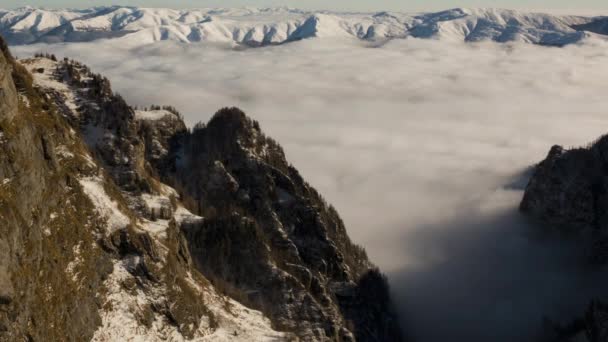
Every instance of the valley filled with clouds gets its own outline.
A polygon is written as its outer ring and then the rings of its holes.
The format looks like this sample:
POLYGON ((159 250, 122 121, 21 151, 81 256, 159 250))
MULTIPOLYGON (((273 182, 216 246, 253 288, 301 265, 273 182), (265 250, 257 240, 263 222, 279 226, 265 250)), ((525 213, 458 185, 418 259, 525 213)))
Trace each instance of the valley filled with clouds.
POLYGON ((522 44, 466 43, 407 38, 377 44, 351 39, 320 38, 261 48, 241 48, 219 43, 184 44, 166 41, 140 46, 125 46, 118 40, 12 47, 19 58, 46 51, 79 60, 110 79, 114 87, 131 105, 170 104, 180 109, 189 125, 208 120, 220 107, 237 106, 259 122, 263 130, 283 145, 288 158, 340 213, 353 240, 366 248, 372 260, 388 274, 405 322, 405 330, 424 341, 433 341, 455 336, 477 340, 501 336, 505 341, 532 336, 545 316, 567 319, 567 311, 583 310, 599 276, 582 272, 577 262, 582 252, 558 239, 539 242, 533 227, 516 212, 531 166, 544 158, 553 143, 568 147, 585 145, 608 131, 606 88, 608 84, 608 47, 605 42, 593 40, 560 48, 522 44), (448 322, 441 331, 435 328, 438 322, 448 322))

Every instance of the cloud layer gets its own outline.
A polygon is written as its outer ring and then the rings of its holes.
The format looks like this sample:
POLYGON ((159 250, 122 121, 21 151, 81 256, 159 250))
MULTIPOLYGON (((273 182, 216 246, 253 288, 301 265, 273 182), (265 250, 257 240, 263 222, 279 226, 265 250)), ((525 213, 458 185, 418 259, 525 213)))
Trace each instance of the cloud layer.
POLYGON ((115 45, 111 40, 89 44, 62 44, 13 48, 19 57, 43 50, 80 60, 110 78, 115 89, 135 105, 172 104, 182 110, 189 124, 207 120, 219 107, 237 105, 261 123, 263 129, 282 144, 295 167, 340 211, 354 240, 366 247, 372 259, 391 275, 392 285, 402 306, 407 330, 421 341, 445 340, 446 336, 478 341, 485 338, 517 340, 530 335, 544 314, 556 317, 583 305, 588 300, 571 294, 596 291, 588 282, 595 277, 579 274, 578 250, 559 241, 540 241, 528 235, 532 230, 515 211, 522 194, 521 186, 507 186, 529 166, 543 158, 552 144, 582 145, 607 131, 608 48, 602 43, 572 46, 560 49, 528 45, 466 44, 410 39, 393 41, 377 47, 353 41, 318 39, 267 48, 238 50, 222 45, 183 45, 167 42, 132 49, 115 45), (435 328, 439 323, 444 328, 441 333, 435 328))

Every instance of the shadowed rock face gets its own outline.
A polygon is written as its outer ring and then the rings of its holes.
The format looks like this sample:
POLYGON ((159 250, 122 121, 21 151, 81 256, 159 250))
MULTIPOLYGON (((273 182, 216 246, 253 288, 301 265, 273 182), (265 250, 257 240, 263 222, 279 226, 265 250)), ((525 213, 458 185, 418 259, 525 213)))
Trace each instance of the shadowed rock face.
POLYGON ((287 162, 282 148, 273 140, 262 133, 258 124, 237 108, 226 108, 217 112, 207 125, 197 125, 190 134, 184 135, 175 147, 172 171, 166 173, 161 177, 178 189, 190 208, 206 218, 203 224, 184 228, 193 258, 203 273, 226 288, 227 293, 242 297, 244 301, 268 314, 279 328, 296 332, 305 339, 323 339, 396 341, 402 339, 391 306, 385 279, 369 262, 363 249, 352 243, 338 214, 317 192, 304 181, 296 169, 287 162))
POLYGON ((552 230, 570 234, 576 234, 589 240, 589 256, 593 262, 604 264, 608 259, 608 210, 608 143, 608 137, 603 137, 587 148, 581 148, 566 150, 559 146, 552 147, 546 159, 538 165, 527 187, 520 207, 521 211, 545 223, 546 227, 552 230))
POLYGON ((587 31, 599 34, 606 35, 608 34, 608 18, 604 17, 600 17, 587 23, 577 25, 572 25, 573 28, 580 31, 587 31))
POLYGON ((557 229, 574 229, 578 230, 599 228, 595 208, 597 196, 593 193, 601 180, 602 166, 589 149, 579 149, 566 151, 560 146, 553 146, 546 159, 539 164, 528 185, 520 207, 522 211, 549 223, 557 229))
MULTIPOLYGON (((580 240, 591 265, 600 269, 608 262, 608 136, 604 136, 587 147, 567 150, 559 146, 553 146, 545 159, 538 164, 527 186, 520 208, 521 212, 533 218, 544 227, 546 231, 560 234, 568 238, 580 240)), ((579 318, 566 327, 552 327, 553 337, 546 340, 551 341, 568 341, 578 335, 584 341, 606 341, 608 335, 605 328, 608 323, 608 307, 602 302, 603 298, 592 302, 586 313, 579 314, 579 318)))

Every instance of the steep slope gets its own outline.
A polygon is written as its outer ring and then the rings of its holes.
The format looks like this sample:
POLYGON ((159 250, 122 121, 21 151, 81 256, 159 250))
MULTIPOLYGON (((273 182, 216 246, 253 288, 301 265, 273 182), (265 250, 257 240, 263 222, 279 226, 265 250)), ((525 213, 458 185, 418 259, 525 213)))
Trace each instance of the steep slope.
POLYGON ((599 17, 589 22, 576 25, 572 25, 574 29, 579 30, 591 32, 603 35, 608 35, 608 18, 604 17, 599 17))
POLYGON ((57 152, 62 148, 83 164, 84 151, 65 123, 61 122, 49 104, 32 86, 32 79, 25 69, 12 58, 4 46, 0 55, 1 86, 0 111, 0 176, 2 180, 0 190, 0 241, 2 257, 0 261, 0 340, 33 340, 90 337, 100 321, 95 294, 102 290, 102 280, 111 270, 111 260, 94 242, 96 232, 103 230, 103 223, 97 219, 92 206, 78 186, 76 165, 62 159, 57 152), (86 279, 87 286, 79 285, 80 279, 86 279), (87 255, 86 259, 79 260, 78 255, 87 255))
POLYGON ((560 46, 578 42, 586 37, 585 33, 574 30, 571 25, 576 22, 585 21, 581 18, 571 17, 560 17, 547 14, 533 13, 526 13, 510 10, 484 9, 455 9, 426 16, 422 23, 416 26, 410 31, 413 36, 421 38, 431 38, 460 41, 464 40, 470 42, 489 40, 500 42, 522 42, 546 45, 560 46))
POLYGON ((603 137, 586 148, 579 148, 566 150, 560 146, 552 147, 546 159, 538 165, 526 189, 520 208, 524 212, 548 224, 554 230, 577 234, 586 237, 589 243, 589 256, 593 262, 602 264, 608 261, 608 252, 606 248, 608 241, 608 222, 605 207, 608 200, 607 194, 608 184, 606 180, 607 161, 605 157, 608 150, 608 137, 603 137))
MULTIPOLYGON (((545 233, 554 234, 579 242, 592 272, 605 272, 605 266, 608 261, 608 148, 608 136, 604 136, 586 147, 567 150, 560 146, 553 146, 544 160, 538 164, 528 184, 520 206, 520 211, 539 222, 545 233)), ((608 306, 603 302, 608 298, 588 298, 591 302, 587 311, 583 313, 571 313, 578 318, 566 329, 560 328, 556 333, 556 338, 550 341, 570 341, 567 336, 582 335, 579 340, 592 342, 605 341, 608 337, 608 306)))
POLYGON ((81 94, 71 93, 69 85, 56 82, 45 69, 57 62, 39 59, 17 62, 10 55, 1 39, 0 78, 2 87, 0 93, 0 237, 0 341, 96 340, 139 339, 148 341, 175 340, 274 340, 288 338, 285 334, 272 330, 269 321, 259 313, 217 293, 205 278, 193 268, 186 242, 178 226, 182 221, 194 222, 201 219, 180 206, 173 191, 147 175, 136 178, 143 184, 153 184, 154 189, 133 188, 124 170, 137 164, 124 159, 117 166, 103 153, 105 145, 96 140, 82 139, 90 127, 113 143, 119 156, 130 156, 131 149, 121 149, 123 141, 111 134, 127 128, 118 117, 114 122, 107 116, 115 109, 124 109, 119 98, 108 92, 99 93, 92 82, 83 107, 75 106, 81 94), (163 220, 152 218, 158 204, 163 206, 163 220), (27 69, 35 69, 38 77, 33 78, 27 69))
POLYGON ((350 341, 352 332, 357 340, 371 340, 394 341, 400 339, 399 330, 390 306, 386 281, 369 262, 363 249, 351 243, 339 216, 286 160, 283 151, 277 143, 263 134, 257 124, 236 108, 222 109, 205 125, 199 125, 189 134, 183 136, 170 155, 169 168, 161 173, 162 178, 178 190, 190 208, 207 219, 203 224, 186 227, 185 232, 195 262, 201 271, 214 282, 227 287, 227 292, 246 296, 244 300, 269 315, 280 329, 297 332, 301 336, 313 339, 337 338, 350 341))
POLYGON ((51 11, 29 7, 25 7, 11 11, 0 11, 0 34, 10 42, 17 41, 24 43, 30 43, 36 41, 39 36, 57 27, 59 27, 80 16, 88 12, 97 12, 93 9, 86 11, 51 11))
MULTIPOLYGON (((237 109, 221 109, 207 125, 201 124, 189 130, 174 107, 163 107, 135 110, 111 90, 109 81, 78 62, 39 57, 14 63, 30 81, 32 90, 52 115, 57 132, 42 140, 40 164, 58 163, 62 182, 50 181, 48 198, 37 196, 27 199, 22 210, 38 205, 44 208, 42 215, 56 221, 58 255, 67 260, 58 267, 66 270, 66 278, 58 278, 57 283, 72 281, 85 293, 70 300, 56 297, 56 304, 46 306, 47 313, 70 312, 83 321, 82 326, 38 319, 40 337, 50 323, 74 332, 67 335, 102 341, 128 337, 150 340, 288 340, 297 336, 304 340, 401 341, 401 334, 391 306, 386 280, 367 258, 363 249, 351 243, 338 215, 286 160, 281 147, 261 132, 259 125, 237 109), (61 196, 60 186, 65 186, 79 196, 69 201, 61 196), (63 212, 68 209, 84 217, 81 225, 63 212), (79 307, 75 307, 81 297, 92 302, 79 307), (55 142, 56 137, 68 136, 72 140, 55 142), (46 207, 54 203, 63 204, 56 209, 46 207), (65 231, 64 224, 80 231, 65 231), (88 279, 98 279, 91 286, 88 279), (257 309, 271 319, 271 323, 257 309)), ((1 295, 14 303, 14 288, 30 288, 15 282, 14 264, 5 265, 1 295)), ((5 91, 2 107, 8 117, 17 116, 15 91, 5 91)), ((29 188, 6 175, 6 184, 17 192, 29 188)), ((40 166, 28 169, 43 178, 52 173, 40 166)), ((8 329, 10 336, 23 336, 15 322, 15 328, 8 329)), ((28 109, 37 101, 26 96, 22 101, 28 109)), ((21 197, 7 202, 7 207, 20 206, 21 197)), ((13 221, 14 231, 23 232, 19 221, 13 221)), ((36 256, 43 260, 53 260, 43 251, 36 256)), ((26 307, 34 312, 41 307, 37 302, 26 307)), ((3 77, 3 86, 10 90, 11 80, 3 77)), ((33 146, 26 137, 18 145, 33 146)), ((27 309, 14 309, 29 318, 27 309)), ((37 229, 45 232, 46 220, 37 229)), ((39 271, 38 265, 29 265, 32 270, 39 271)))
POLYGON ((434 13, 411 14, 382 12, 375 13, 310 12, 284 8, 252 9, 193 9, 183 10, 122 7, 117 6, 87 9, 80 11, 25 8, 9 11, 0 11, 0 33, 5 35, 11 44, 19 44, 88 41, 104 38, 124 39, 124 44, 142 45, 161 40, 170 40, 186 43, 206 41, 258 46, 285 43, 302 39, 330 37, 344 39, 383 40, 410 36, 424 38, 472 42, 490 40, 500 42, 520 42, 558 46, 579 42, 594 34, 588 32, 605 33, 590 23, 600 19, 570 16, 562 16, 497 9, 464 9, 460 8, 434 13))

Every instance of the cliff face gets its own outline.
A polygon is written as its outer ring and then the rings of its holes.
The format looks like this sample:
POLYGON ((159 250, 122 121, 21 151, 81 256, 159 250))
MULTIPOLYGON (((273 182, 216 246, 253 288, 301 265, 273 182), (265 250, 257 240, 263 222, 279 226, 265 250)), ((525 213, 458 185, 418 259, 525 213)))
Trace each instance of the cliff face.
POLYGON ((191 209, 206 218, 202 225, 186 227, 184 231, 198 269, 216 283, 226 287, 226 292, 241 297, 244 301, 268 314, 279 329, 297 332, 300 336, 312 339, 371 340, 391 341, 400 339, 399 330, 390 306, 386 281, 370 263, 363 249, 350 241, 339 215, 317 192, 304 181, 296 169, 287 162, 282 148, 274 141, 263 134, 258 124, 235 107, 218 111, 207 125, 199 125, 189 134, 183 136, 175 148, 172 171, 163 174, 162 178, 177 189, 191 209))
MULTIPOLYGON (((545 159, 538 164, 528 184, 520 206, 522 212, 540 223, 545 231, 558 234, 568 239, 573 238, 580 242, 586 256, 590 268, 601 273, 608 260, 608 137, 604 136, 587 147, 567 150, 560 146, 553 146, 545 159)), ((593 342, 606 341, 608 337, 608 306, 603 303, 607 298, 588 298, 592 302, 585 313, 571 313, 578 318, 567 328, 553 329, 552 334, 554 338, 548 341, 574 341, 575 336, 579 336, 577 340, 593 342)))
POLYGON ((0 340, 109 340, 131 338, 150 340, 273 340, 400 341, 401 335, 391 306, 386 280, 367 258, 362 248, 352 244, 338 215, 288 162, 280 146, 262 133, 258 124, 236 108, 220 110, 207 125, 200 124, 190 131, 174 108, 136 111, 110 89, 109 81, 77 62, 35 58, 16 62, 4 47, 0 62, 0 241, 0 340))
POLYGON ((581 148, 566 150, 559 146, 552 147, 547 157, 537 167, 527 187, 520 207, 521 211, 543 222, 552 230, 568 234, 574 234, 584 238, 588 241, 588 255, 592 262, 602 264, 608 261, 608 193, 608 137, 603 137, 586 148, 581 148))
POLYGON ((16 115, 17 109, 17 100, 18 98, 14 82, 12 78, 12 74, 14 66, 13 58, 8 50, 5 45, 1 50, 0 57, 0 120, 11 120, 16 115))
POLYGON ((0 340, 50 340, 91 338, 95 329, 101 322, 98 310, 97 292, 101 290, 102 279, 111 271, 110 259, 95 243, 95 232, 103 229, 101 222, 95 221, 95 212, 78 185, 79 163, 84 164, 83 147, 45 98, 33 88, 31 75, 13 59, 5 48, 0 56, 0 95, 0 326, 0 340), (59 151, 72 154, 74 158, 70 161, 63 159, 59 151))

